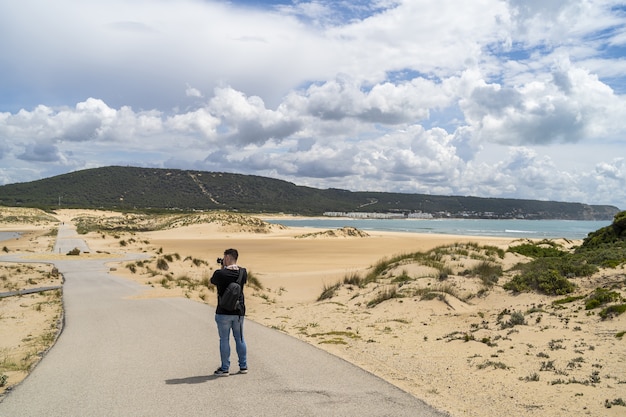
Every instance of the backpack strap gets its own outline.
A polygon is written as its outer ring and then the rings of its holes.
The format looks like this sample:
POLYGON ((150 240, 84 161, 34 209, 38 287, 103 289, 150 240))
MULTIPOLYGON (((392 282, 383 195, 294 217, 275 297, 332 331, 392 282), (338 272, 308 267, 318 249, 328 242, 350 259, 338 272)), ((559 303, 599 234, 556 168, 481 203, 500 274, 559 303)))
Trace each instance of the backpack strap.
POLYGON ((242 285, 242 281, 244 268, 239 268, 239 275, 237 280, 236 283, 243 287, 242 285))
MULTIPOLYGON (((243 287, 242 283, 244 268, 239 268, 239 276, 236 282, 241 288, 240 300, 242 296, 243 298, 243 287)), ((243 311, 240 305, 239 310, 240 322, 243 311)))

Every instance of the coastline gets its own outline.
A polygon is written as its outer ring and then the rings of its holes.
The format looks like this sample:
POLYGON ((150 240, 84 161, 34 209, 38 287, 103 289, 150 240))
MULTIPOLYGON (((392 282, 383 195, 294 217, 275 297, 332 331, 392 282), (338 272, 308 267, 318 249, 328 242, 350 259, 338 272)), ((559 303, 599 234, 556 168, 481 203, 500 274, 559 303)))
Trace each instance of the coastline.
POLYGON ((388 219, 337 217, 291 217, 279 216, 274 218, 270 217, 262 217, 271 223, 278 223, 291 227, 335 228, 343 226, 354 227, 367 232, 390 231, 412 233, 455 235, 478 237, 501 237, 513 239, 554 239, 561 238, 573 240, 583 240, 589 233, 610 225, 611 221, 569 220, 536 220, 514 219, 479 219, 457 218, 417 219, 388 219))

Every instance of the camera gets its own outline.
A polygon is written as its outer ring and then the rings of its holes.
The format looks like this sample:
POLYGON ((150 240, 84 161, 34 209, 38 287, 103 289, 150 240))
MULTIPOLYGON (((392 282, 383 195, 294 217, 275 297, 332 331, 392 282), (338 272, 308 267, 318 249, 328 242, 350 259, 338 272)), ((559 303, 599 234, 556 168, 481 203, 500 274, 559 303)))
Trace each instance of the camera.
POLYGON ((221 265, 223 265, 223 260, 224 262, 223 258, 220 258, 218 257, 216 262, 221 265))

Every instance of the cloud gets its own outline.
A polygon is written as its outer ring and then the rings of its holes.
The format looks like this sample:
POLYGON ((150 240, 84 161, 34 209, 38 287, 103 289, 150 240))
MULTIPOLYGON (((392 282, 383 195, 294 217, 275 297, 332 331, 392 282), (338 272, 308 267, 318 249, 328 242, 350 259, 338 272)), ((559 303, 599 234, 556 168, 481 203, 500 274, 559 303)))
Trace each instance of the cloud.
POLYGON ((203 95, 200 90, 199 90, 188 85, 185 91, 187 97, 203 98, 203 95))
POLYGON ((571 0, 558 2, 483 0, 462 3, 455 0, 396 1, 392 0, 341 2, 321 0, 250 6, 248 2, 203 0, 80 2, 62 0, 52 3, 25 0, 0 5, 0 36, 8 41, 0 60, 0 181, 10 182, 88 167, 117 164, 230 171, 279 177, 302 185, 368 190, 572 200, 623 204, 624 162, 614 159, 623 152, 626 124, 625 34, 626 18, 613 0, 571 0))
POLYGON ((571 66, 566 69, 557 68, 544 76, 542 80, 531 81, 526 84, 507 88, 497 84, 486 84, 477 86, 461 103, 468 120, 475 130, 476 134, 483 140, 513 145, 530 144, 546 144, 556 142, 564 143, 615 137, 626 128, 625 120, 626 112, 624 97, 618 96, 595 76, 582 69, 571 66))
POLYGON ((60 155, 56 146, 48 144, 28 144, 25 149, 23 153, 17 156, 21 160, 32 162, 53 162, 58 161, 62 159, 60 155))

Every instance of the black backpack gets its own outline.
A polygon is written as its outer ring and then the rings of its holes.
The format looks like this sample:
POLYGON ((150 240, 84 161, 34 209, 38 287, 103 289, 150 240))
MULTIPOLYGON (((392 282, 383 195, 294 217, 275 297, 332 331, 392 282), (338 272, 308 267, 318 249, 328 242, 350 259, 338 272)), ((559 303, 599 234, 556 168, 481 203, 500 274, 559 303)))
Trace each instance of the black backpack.
POLYGON ((222 295, 218 297, 218 306, 224 309, 229 311, 233 311, 240 310, 240 300, 242 292, 242 281, 244 269, 240 267, 239 272, 239 276, 237 281, 229 283, 222 295))

